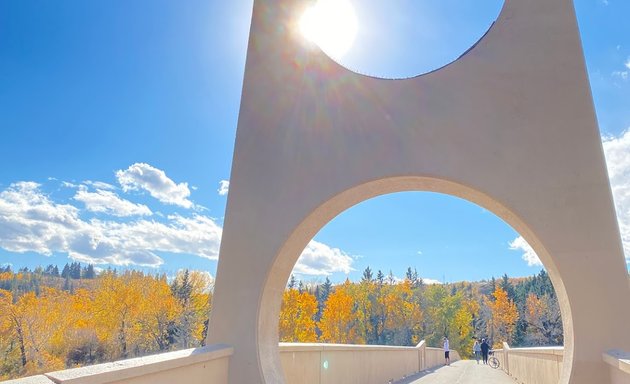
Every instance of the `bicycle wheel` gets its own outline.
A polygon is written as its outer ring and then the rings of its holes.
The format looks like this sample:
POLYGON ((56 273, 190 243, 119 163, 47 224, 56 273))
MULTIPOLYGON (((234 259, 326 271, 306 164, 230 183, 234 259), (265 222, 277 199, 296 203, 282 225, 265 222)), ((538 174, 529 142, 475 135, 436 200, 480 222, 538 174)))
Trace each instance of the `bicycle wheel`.
POLYGON ((498 358, 497 358, 493 356, 488 359, 488 364, 489 364, 491 368, 497 369, 498 368, 500 364, 498 358))

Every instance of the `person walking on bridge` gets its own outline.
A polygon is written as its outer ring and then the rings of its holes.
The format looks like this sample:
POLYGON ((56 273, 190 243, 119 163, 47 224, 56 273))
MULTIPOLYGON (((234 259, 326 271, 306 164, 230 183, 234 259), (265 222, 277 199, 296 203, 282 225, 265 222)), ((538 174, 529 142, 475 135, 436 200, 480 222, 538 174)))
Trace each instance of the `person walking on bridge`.
POLYGON ((482 342, 480 347, 483 359, 484 364, 487 364, 488 362, 488 355, 490 348, 490 347, 484 338, 483 340, 482 338, 482 342))
POLYGON ((443 340, 443 344, 445 356, 445 365, 450 365, 450 356, 449 341, 447 337, 445 336, 443 340))
POLYGON ((480 343, 478 339, 476 339, 473 346, 473 353, 475 357, 477 364, 479 364, 479 361, 481 357, 481 347, 480 343))

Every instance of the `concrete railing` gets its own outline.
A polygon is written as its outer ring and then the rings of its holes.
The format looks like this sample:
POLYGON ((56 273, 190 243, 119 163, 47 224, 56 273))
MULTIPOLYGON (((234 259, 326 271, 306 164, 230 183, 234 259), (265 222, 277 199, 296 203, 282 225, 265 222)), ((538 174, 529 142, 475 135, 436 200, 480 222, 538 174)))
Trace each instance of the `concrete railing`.
MULTIPOLYGON (((359 345, 280 343, 280 356, 287 384, 383 384, 444 363, 444 354, 441 349, 427 347, 423 341, 415 347, 359 345)), ((158 383, 215 384, 227 384, 229 359, 233 352, 233 348, 226 345, 218 344, 201 348, 170 352, 161 354, 65 370, 4 382, 4 384, 152 384, 158 383)), ((451 361, 454 362, 460 359, 458 351, 451 351, 451 361)))
POLYGON ((610 365, 611 380, 611 384, 625 384, 630 383, 630 353, 628 352, 617 350, 611 350, 603 354, 603 360, 610 365))
POLYGON ((228 368, 229 358, 233 353, 233 348, 218 344, 194 349, 190 349, 131 359, 115 362, 53 372, 21 379, 8 381, 3 384, 39 384, 146 384, 167 383, 208 384, 228 384, 228 368))
POLYGON ((503 343, 505 348, 495 350, 495 356, 499 359, 502 369, 520 383, 527 384, 557 384, 559 380, 562 368, 564 351, 563 347, 512 348, 510 348, 507 343, 503 343))
MULTIPOLYGON (((426 347, 424 341, 414 347, 381 346, 371 345, 309 344, 295 343, 280 343, 280 356, 287 384, 336 384, 340 383, 349 384, 380 384, 399 379, 415 373, 444 363, 444 352, 440 349, 426 347)), ((451 351, 451 358, 453 362, 459 360, 459 354, 455 351, 451 351)))

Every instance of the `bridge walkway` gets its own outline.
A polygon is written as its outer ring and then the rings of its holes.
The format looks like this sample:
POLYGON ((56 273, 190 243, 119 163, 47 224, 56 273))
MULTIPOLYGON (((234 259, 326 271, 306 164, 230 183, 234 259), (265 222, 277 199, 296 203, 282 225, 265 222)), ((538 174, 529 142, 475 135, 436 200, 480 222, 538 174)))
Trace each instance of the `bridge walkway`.
POLYGON ((482 363, 477 364, 475 360, 462 360, 451 364, 450 366, 444 366, 426 370, 417 374, 395 382, 395 384, 477 384, 481 383, 486 384, 516 384, 517 382, 500 369, 494 369, 489 366, 482 363))

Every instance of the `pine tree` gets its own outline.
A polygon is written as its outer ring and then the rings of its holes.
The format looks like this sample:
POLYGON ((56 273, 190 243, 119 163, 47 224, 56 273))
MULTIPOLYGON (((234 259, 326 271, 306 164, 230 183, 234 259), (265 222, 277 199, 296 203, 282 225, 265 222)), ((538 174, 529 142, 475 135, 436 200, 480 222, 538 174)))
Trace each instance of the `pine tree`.
POLYGON ((81 277, 81 267, 80 263, 76 262, 74 262, 70 264, 70 271, 69 271, 71 279, 80 279, 81 277))
POLYGON ((506 292, 508 296, 511 300, 515 300, 516 296, 516 293, 514 287, 509 280, 509 278, 507 274, 503 274, 501 282, 499 286, 506 292))
POLYGON ((84 268, 82 272, 82 277, 85 279, 92 279, 96 278, 96 274, 94 268, 95 267, 91 264, 90 264, 84 268))
POLYGON ((363 274, 362 278, 362 282, 371 282, 373 279, 373 275, 371 270, 369 266, 367 266, 364 271, 363 274))
POLYGON ((406 278, 411 284, 414 288, 417 288, 420 284, 420 279, 419 279, 417 270, 414 267, 413 271, 409 266, 406 272, 406 278))
POLYGON ((296 287, 296 283, 297 283, 294 275, 292 274, 289 281, 288 286, 289 289, 294 289, 296 287))
POLYGON ((66 263, 61 273, 61 277, 66 278, 68 278, 70 274, 70 267, 68 263, 66 263))
POLYGON ((384 283, 384 281, 385 277, 381 270, 379 269, 377 273, 377 277, 376 278, 377 282, 381 287, 384 283))

